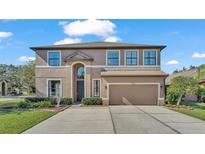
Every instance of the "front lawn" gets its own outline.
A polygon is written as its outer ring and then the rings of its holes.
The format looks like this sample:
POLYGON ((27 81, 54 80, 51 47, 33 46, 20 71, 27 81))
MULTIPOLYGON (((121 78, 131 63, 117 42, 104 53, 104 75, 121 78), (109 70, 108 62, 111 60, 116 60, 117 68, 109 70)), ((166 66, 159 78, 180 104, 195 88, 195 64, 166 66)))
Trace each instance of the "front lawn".
POLYGON ((184 102, 182 102, 181 105, 191 106, 193 109, 194 110, 189 110, 179 109, 175 110, 175 111, 186 114, 190 116, 198 118, 202 120, 205 120, 205 103, 190 102, 186 101, 184 102))
POLYGON ((19 103, 25 100, 0 100, 0 108, 10 107, 14 107, 19 103))
POLYGON ((56 114, 58 112, 54 111, 40 110, 22 111, 14 110, 12 111, 0 111, 0 134, 14 134, 21 133, 26 130, 30 128, 44 120, 56 114))

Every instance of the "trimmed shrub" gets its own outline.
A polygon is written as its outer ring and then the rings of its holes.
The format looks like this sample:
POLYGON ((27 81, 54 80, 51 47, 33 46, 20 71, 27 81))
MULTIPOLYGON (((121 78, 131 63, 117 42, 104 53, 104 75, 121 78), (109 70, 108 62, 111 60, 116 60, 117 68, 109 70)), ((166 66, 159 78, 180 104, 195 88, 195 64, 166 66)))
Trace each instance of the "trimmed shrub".
POLYGON ((34 108, 43 107, 47 107, 51 106, 51 101, 43 101, 39 102, 33 103, 34 107, 33 105, 34 108))
POLYGON ((41 102, 39 107, 47 107, 51 106, 51 101, 45 101, 41 102))
POLYGON ((81 102, 82 104, 87 105, 102 105, 102 98, 98 97, 86 97, 88 98, 83 98, 81 102))
POLYGON ((31 103, 29 102, 22 102, 17 104, 17 108, 30 108, 31 107, 31 103))
POLYGON ((50 100, 52 105, 56 105, 57 103, 57 98, 50 98, 50 100))
POLYGON ((34 102, 47 101, 51 100, 53 98, 45 97, 26 97, 25 100, 27 102, 34 102))
POLYGON ((18 108, 36 108, 43 107, 47 107, 51 106, 51 101, 42 101, 38 102, 22 102, 18 104, 17 105, 18 108))
POLYGON ((70 98, 61 98, 60 100, 60 104, 65 105, 71 105, 72 103, 72 99, 70 98))
MULTIPOLYGON (((71 105, 72 103, 72 98, 60 98, 60 105, 71 105)), ((57 98, 50 98, 51 103, 52 105, 56 105, 57 103, 57 98)))
MULTIPOLYGON (((25 97, 25 102, 30 102, 28 103, 34 104, 32 105, 36 107, 40 106, 37 104, 40 102, 48 102, 49 100, 51 106, 52 105, 56 105, 57 103, 57 98, 45 97, 27 97, 26 99, 25 97)), ((72 103, 72 99, 70 98, 60 98, 60 104, 65 105, 71 105, 72 103)))
POLYGON ((31 103, 31 108, 36 108, 40 107, 40 102, 33 102, 35 103, 31 103))

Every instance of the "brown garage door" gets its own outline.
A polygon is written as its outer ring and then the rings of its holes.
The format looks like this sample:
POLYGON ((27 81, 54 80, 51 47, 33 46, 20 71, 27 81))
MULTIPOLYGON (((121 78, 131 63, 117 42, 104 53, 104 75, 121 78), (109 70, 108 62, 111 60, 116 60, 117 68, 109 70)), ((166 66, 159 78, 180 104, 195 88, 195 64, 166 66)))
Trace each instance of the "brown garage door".
POLYGON ((109 90, 109 99, 110 105, 132 105, 130 104, 137 105, 157 105, 158 93, 158 86, 156 85, 110 85, 109 90))

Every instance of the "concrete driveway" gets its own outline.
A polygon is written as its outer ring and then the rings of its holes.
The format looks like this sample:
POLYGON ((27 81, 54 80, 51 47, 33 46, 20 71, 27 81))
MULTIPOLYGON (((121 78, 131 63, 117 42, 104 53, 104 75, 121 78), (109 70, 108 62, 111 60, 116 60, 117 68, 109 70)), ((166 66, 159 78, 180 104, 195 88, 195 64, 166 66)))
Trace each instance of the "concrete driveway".
POLYGON ((115 134, 113 133, 120 134, 176 134, 201 133, 205 133, 205 122, 180 113, 175 112, 162 107, 156 106, 110 106, 108 107, 87 107, 69 108, 62 112, 48 119, 28 130, 23 133, 28 134, 115 134))

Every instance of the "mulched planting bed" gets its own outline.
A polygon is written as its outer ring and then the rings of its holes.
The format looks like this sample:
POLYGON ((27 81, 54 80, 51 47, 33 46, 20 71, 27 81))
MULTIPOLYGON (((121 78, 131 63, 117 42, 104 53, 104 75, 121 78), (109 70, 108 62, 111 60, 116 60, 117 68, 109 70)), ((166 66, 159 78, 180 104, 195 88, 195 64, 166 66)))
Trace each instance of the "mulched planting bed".
POLYGON ((36 110, 41 110, 54 111, 60 112, 63 111, 71 106, 72 105, 65 105, 67 106, 53 107, 48 107, 40 108, 36 108, 36 110))
POLYGON ((192 110, 193 108, 191 106, 181 105, 165 104, 164 106, 167 108, 177 110, 192 110))

